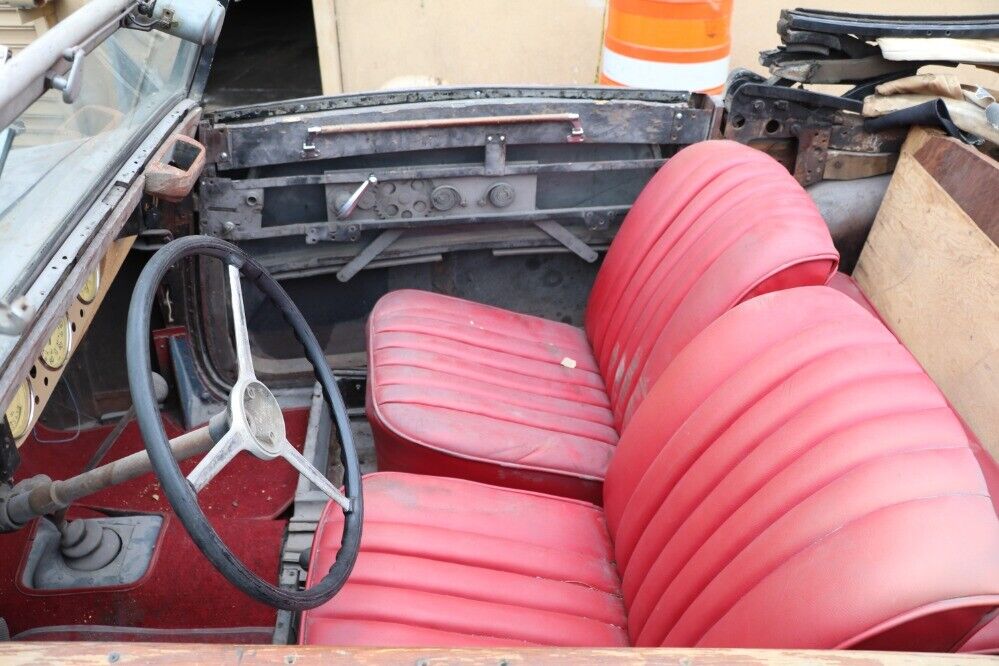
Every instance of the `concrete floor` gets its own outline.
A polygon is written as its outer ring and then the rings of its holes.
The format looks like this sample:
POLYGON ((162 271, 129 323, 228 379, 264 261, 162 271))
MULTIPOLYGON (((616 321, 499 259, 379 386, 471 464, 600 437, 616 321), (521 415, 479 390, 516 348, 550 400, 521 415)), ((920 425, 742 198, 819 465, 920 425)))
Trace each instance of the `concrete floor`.
POLYGON ((311 1, 307 0, 243 0, 230 3, 206 89, 204 102, 209 109, 321 95, 321 82, 311 1))

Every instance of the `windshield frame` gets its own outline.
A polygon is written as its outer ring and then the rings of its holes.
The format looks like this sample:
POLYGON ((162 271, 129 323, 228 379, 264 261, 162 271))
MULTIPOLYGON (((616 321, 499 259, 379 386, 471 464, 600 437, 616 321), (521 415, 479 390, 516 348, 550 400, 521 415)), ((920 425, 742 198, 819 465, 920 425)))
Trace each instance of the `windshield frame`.
MULTIPOLYGON (((128 107, 109 106, 133 114, 135 125, 121 127, 118 138, 107 136, 113 143, 103 143, 100 135, 82 136, 78 146, 65 145, 73 140, 40 143, 40 154, 46 144, 67 152, 42 167, 41 178, 71 179, 72 169, 63 165, 74 160, 97 157, 92 171, 84 174, 88 182, 62 199, 58 208, 46 222, 48 230, 19 237, 0 238, 0 251, 15 252, 25 258, 10 270, 0 285, 0 305, 13 303, 27 294, 89 209, 103 196, 109 181, 130 159, 146 138, 178 103, 194 94, 199 100, 214 56, 215 46, 200 46, 182 40, 174 53, 161 42, 149 41, 150 49, 144 57, 123 47, 127 40, 116 49, 108 40, 121 31, 131 31, 121 19, 122 12, 135 4, 135 0, 93 0, 66 18, 0 67, 0 102, 7 101, 7 107, 0 106, 0 119, 7 121, 16 110, 14 121, 4 127, 11 127, 36 104, 58 104, 58 96, 53 90, 53 74, 71 69, 67 56, 74 48, 83 52, 83 85, 85 90, 88 75, 100 77, 131 67, 141 74, 137 81, 150 72, 171 72, 152 106, 141 109, 141 95, 128 107), (94 51, 106 43, 116 56, 110 69, 103 57, 94 62, 94 51), (45 71, 47 59, 61 50, 64 55, 45 71), (30 72, 48 71, 36 80, 30 80, 30 72), (39 102, 46 93, 57 98, 49 102, 39 102), (117 61, 131 58, 129 66, 117 61), (69 43, 81 45, 63 49, 69 43), (85 72, 89 60, 92 71, 85 72)), ((1 214, 10 221, 10 229, 20 227, 34 216, 47 216, 43 198, 36 189, 32 203, 24 202, 25 209, 17 209, 32 193, 32 185, 19 192, 15 184, 1 214)), ((29 167, 23 171, 27 183, 34 175, 29 167)), ((12 151, 25 150, 30 144, 18 148, 16 141, 12 151)), ((98 78, 91 90, 101 90, 98 78)), ((229 0, 221 0, 223 10, 227 9, 229 0)))

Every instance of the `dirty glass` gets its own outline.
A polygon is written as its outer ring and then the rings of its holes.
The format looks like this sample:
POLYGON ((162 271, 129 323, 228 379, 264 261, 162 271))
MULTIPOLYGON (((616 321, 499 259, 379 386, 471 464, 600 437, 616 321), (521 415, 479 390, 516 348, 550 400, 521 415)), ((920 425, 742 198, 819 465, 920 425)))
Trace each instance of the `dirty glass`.
POLYGON ((71 223, 105 186, 110 175, 118 170, 164 114, 186 95, 199 47, 163 33, 120 29, 85 57, 81 94, 72 104, 63 103, 61 91, 48 90, 10 126, 16 134, 0 173, 0 298, 8 301, 18 297, 71 228, 71 223))

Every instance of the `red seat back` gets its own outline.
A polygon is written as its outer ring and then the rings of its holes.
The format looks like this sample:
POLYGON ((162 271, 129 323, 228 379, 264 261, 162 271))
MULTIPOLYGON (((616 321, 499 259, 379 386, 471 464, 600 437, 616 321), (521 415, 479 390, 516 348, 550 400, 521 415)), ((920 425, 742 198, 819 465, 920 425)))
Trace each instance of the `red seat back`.
POLYGON ((757 150, 730 141, 708 141, 688 147, 669 160, 639 196, 611 246, 592 291, 585 318, 585 327, 607 387, 618 428, 622 428, 655 379, 672 359, 705 326, 734 305, 754 295, 788 287, 824 284, 837 267, 838 256, 824 221, 807 194, 781 164, 757 150))
POLYGON ((968 435, 938 389, 909 353, 879 321, 845 295, 827 287, 807 287, 760 296, 723 315, 685 348, 661 376, 623 433, 604 486, 605 508, 620 571, 631 637, 636 645, 920 649, 945 651, 955 648, 999 602, 999 523, 968 435))

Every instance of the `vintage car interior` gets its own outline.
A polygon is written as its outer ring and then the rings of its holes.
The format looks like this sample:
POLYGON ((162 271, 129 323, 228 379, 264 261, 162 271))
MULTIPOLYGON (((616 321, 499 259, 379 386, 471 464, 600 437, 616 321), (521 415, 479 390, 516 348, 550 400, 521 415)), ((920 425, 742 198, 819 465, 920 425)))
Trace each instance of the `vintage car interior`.
POLYGON ((227 3, 92 0, 0 67, 0 398, 0 645, 81 643, 67 654, 121 655, 91 645, 156 643, 403 648, 761 648, 999 654, 998 318, 999 240, 996 102, 985 87, 944 96, 920 89, 922 67, 977 63, 936 49, 901 62, 884 56, 893 39, 999 39, 999 17, 878 17, 794 9, 780 16, 781 47, 762 55, 773 76, 733 71, 725 95, 601 87, 447 87, 340 95, 207 110, 200 102, 227 3))

